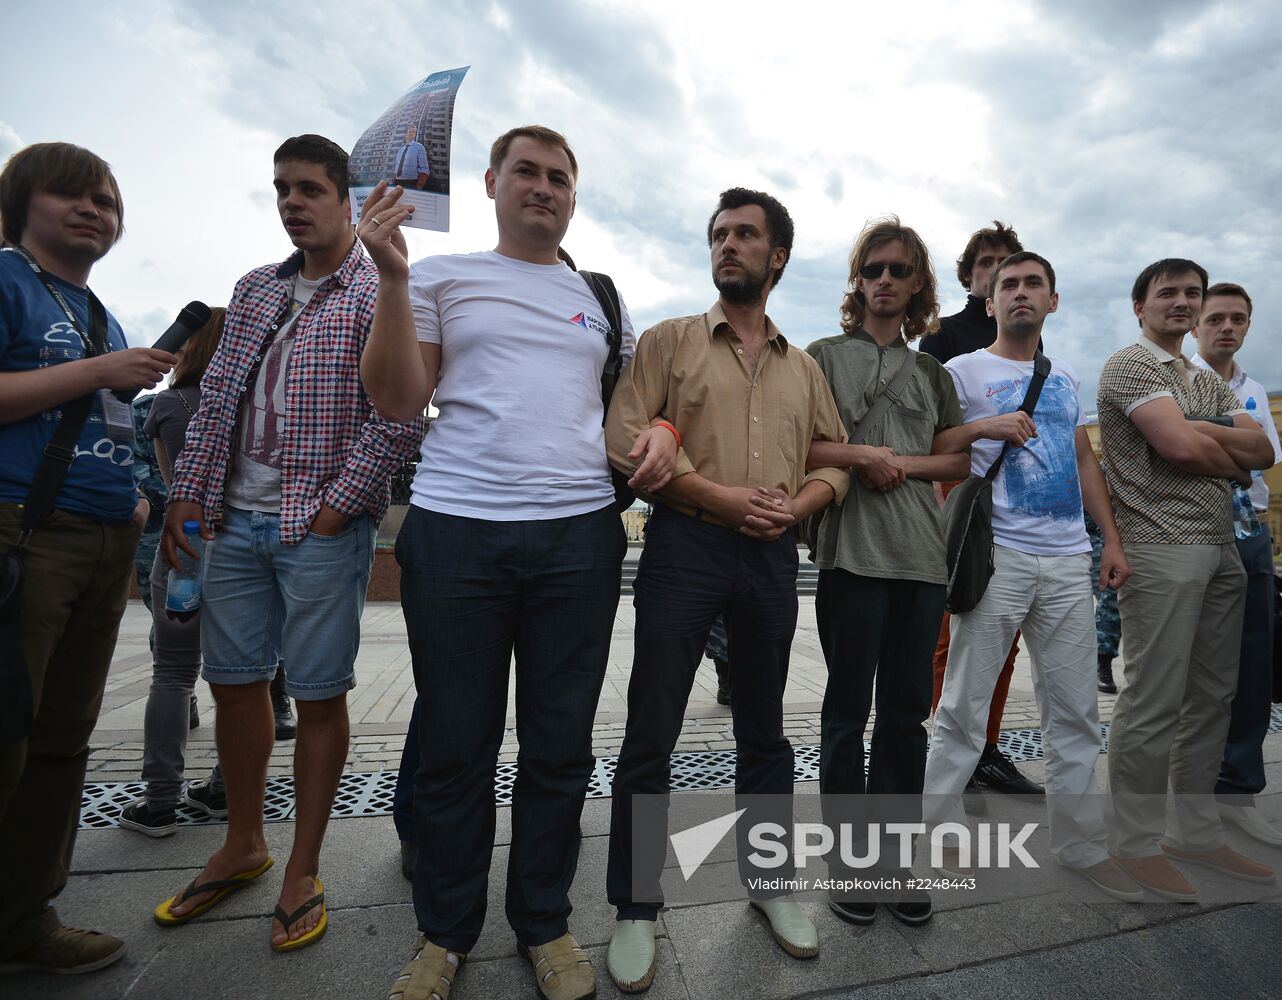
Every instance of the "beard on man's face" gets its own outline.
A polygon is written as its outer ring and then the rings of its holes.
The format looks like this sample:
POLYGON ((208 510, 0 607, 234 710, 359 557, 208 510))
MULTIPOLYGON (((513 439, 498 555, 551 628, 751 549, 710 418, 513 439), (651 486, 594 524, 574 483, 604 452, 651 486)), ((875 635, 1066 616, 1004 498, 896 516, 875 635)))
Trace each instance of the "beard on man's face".
POLYGON ((741 268, 740 273, 733 277, 726 277, 714 273, 714 285, 725 300, 735 304, 748 304, 758 301, 769 280, 769 272, 753 273, 747 270, 747 266, 740 262, 741 268))

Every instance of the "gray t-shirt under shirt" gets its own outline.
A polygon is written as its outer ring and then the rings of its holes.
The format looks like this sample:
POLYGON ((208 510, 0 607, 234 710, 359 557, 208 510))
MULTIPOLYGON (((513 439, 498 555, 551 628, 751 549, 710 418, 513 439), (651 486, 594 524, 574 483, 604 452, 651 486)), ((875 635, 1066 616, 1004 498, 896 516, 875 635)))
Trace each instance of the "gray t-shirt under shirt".
POLYGON ((144 427, 144 434, 161 441, 171 470, 184 446, 186 429, 194 413, 199 407, 201 395, 199 385, 192 385, 167 389, 157 394, 144 427))
POLYGON ((296 319, 318 288, 330 275, 312 281, 298 274, 294 286, 289 317, 266 352, 253 383, 245 394, 239 411, 232 465, 225 492, 225 504, 239 509, 279 514, 281 501, 281 465, 286 428, 286 378, 296 319))

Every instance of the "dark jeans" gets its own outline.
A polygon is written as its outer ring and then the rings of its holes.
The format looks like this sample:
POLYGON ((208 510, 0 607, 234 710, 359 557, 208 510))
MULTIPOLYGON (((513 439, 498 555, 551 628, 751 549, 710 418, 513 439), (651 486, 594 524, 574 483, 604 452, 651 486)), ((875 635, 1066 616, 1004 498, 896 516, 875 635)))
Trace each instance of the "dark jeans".
POLYGON ((626 539, 620 516, 609 508, 581 516, 542 521, 492 522, 439 514, 412 505, 397 541, 402 597, 418 695, 421 760, 415 781, 414 824, 417 855, 413 894, 418 926, 432 943, 466 954, 475 946, 485 920, 488 880, 495 830, 495 766, 504 731, 510 667, 515 652, 517 729, 520 746, 512 809, 512 838, 507 875, 506 914, 519 941, 532 948, 567 932, 568 891, 576 872, 580 814, 593 767, 592 726, 606 667, 620 589, 626 539))
POLYGON ((635 586, 635 654, 629 687, 626 732, 614 779, 607 891, 620 919, 654 919, 662 903, 659 881, 666 849, 666 798, 648 800, 658 808, 644 810, 653 823, 652 836, 634 839, 634 795, 666 796, 669 790, 670 756, 681 731, 685 708, 712 623, 723 613, 734 658, 731 706, 737 750, 736 793, 773 796, 768 805, 739 802, 750 811, 736 824, 741 874, 790 878, 790 867, 761 873, 747 870, 746 832, 754 822, 781 821, 791 828, 794 755, 782 727, 782 701, 797 616, 797 548, 790 532, 772 542, 760 542, 726 528, 710 525, 658 505, 649 522, 635 586))
POLYGON ((392 810, 393 820, 399 840, 404 843, 416 843, 413 806, 415 781, 421 759, 419 734, 420 716, 420 698, 416 695, 407 732, 393 797, 392 810))
MULTIPOLYGON (((836 828, 842 823, 852 823, 853 844, 864 845, 868 823, 919 822, 928 739, 923 725, 931 706, 934 650, 945 605, 946 587, 912 580, 871 578, 836 569, 820 571, 816 599, 817 626, 828 672, 821 718, 820 786, 826 823, 836 828), (867 770, 864 765, 864 733, 875 697, 876 715, 867 770), (882 804, 865 796, 893 796, 882 804)), ((886 851, 898 841, 883 842, 880 868, 900 866, 886 851)))
POLYGON ((1239 796, 1250 797, 1264 790, 1266 782, 1263 755, 1263 745, 1270 719, 1272 686, 1275 595, 1270 533, 1262 524, 1262 533, 1254 538, 1237 540, 1237 548, 1247 575, 1247 581, 1237 688, 1231 706, 1231 716, 1221 769, 1214 794, 1232 804, 1247 804, 1234 799, 1239 796))

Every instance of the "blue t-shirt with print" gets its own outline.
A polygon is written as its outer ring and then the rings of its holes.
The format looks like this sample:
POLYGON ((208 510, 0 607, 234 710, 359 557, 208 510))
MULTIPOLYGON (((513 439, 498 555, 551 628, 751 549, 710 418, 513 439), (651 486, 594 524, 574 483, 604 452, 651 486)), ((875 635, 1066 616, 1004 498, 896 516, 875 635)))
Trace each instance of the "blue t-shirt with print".
MULTIPOLYGON (((0 372, 30 371, 85 357, 83 343, 61 308, 23 257, 15 251, 0 251, 0 372)), ((128 521, 131 517, 137 500, 132 474, 131 447, 113 442, 107 432, 100 402, 96 399, 76 447, 76 456, 59 491, 55 508, 103 521, 128 521)), ((25 503, 45 446, 51 439, 62 410, 55 408, 0 427, 0 503, 25 503)), ((86 291, 50 275, 80 324, 88 332, 88 298, 86 291)), ((107 337, 111 351, 128 347, 118 323, 109 314, 107 337)))

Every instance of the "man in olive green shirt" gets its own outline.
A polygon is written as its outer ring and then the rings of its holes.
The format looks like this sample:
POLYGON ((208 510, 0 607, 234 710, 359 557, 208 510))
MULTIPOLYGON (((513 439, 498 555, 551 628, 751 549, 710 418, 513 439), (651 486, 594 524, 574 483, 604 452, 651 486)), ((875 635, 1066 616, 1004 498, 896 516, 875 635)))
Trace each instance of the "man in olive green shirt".
MULTIPOLYGON (((935 279, 926 248, 917 233, 892 217, 870 223, 855 241, 848 292, 841 307, 843 334, 815 342, 808 348, 829 382, 848 433, 853 439, 876 398, 891 389, 902 364, 915 368, 886 413, 858 445, 815 443, 810 460, 850 466, 856 479, 842 508, 830 508, 821 522, 815 559, 820 569, 816 601, 817 623, 829 675, 822 709, 820 783, 825 819, 830 827, 850 822, 857 838, 870 822, 918 822, 927 748, 924 722, 931 707, 933 651, 945 605, 947 574, 941 520, 931 481, 961 479, 969 472, 969 457, 960 453, 931 455, 936 435, 963 422, 952 379, 932 356, 910 349, 907 343, 936 325, 935 279), (872 704, 875 677, 877 708, 867 775, 864 768, 864 733, 872 704), (865 799, 890 795, 894 800, 865 799)), ((926 891, 901 889, 879 897, 832 894, 828 903, 837 916, 854 923, 871 923, 879 900, 905 924, 929 921, 933 909, 926 891)), ((899 864, 892 844, 880 844, 879 868, 892 875, 899 864)), ((835 852, 829 861, 834 879, 864 873, 847 872, 835 852)))
MULTIPOLYGON (((745 831, 764 820, 791 826, 794 756, 782 727, 782 701, 797 616, 797 547, 791 527, 796 521, 844 496, 850 481, 845 469, 819 468, 807 475, 807 456, 816 441, 840 442, 846 438, 830 392, 814 360, 786 340, 765 312, 766 300, 790 256, 794 226, 784 206, 764 193, 734 189, 724 192, 707 230, 719 300, 706 314, 665 321, 645 333, 612 398, 606 425, 606 446, 612 465, 631 474, 637 459, 628 453, 637 434, 661 418, 679 438, 674 477, 656 498, 636 581, 635 655, 628 693, 628 722, 614 780, 607 889, 619 917, 606 964, 619 989, 635 993, 653 981, 655 920, 663 901, 659 883, 665 853, 669 759, 682 727, 684 711, 709 630, 719 614, 725 615, 733 667, 730 700, 737 746, 736 793, 753 795, 738 826, 741 878, 786 876, 781 868, 755 872, 749 865, 745 831), (634 799, 646 795, 636 812, 648 816, 645 835, 633 836, 634 799)), ((790 898, 753 898, 779 944, 793 957, 813 957, 819 950, 814 925, 790 898)))

